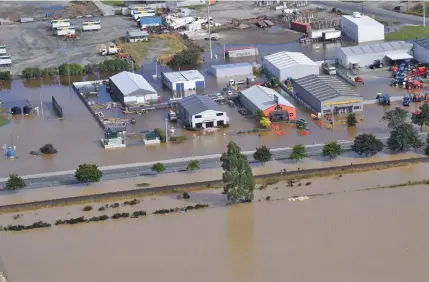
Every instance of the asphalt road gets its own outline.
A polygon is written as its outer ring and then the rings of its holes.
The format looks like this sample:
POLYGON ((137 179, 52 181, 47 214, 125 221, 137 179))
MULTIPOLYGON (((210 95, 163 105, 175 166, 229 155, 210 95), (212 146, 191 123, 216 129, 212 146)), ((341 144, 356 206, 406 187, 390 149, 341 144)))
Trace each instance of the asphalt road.
MULTIPOLYGON (((419 25, 423 25, 423 17, 416 16, 399 13, 392 11, 380 8, 369 7, 365 7, 365 2, 364 4, 363 13, 373 15, 394 21, 400 22, 404 24, 419 25)), ((351 3, 347 2, 347 3, 335 1, 316 1, 311 3, 314 5, 330 8, 336 8, 342 11, 353 12, 355 11, 360 12, 362 11, 362 4, 358 2, 356 3, 351 3)))

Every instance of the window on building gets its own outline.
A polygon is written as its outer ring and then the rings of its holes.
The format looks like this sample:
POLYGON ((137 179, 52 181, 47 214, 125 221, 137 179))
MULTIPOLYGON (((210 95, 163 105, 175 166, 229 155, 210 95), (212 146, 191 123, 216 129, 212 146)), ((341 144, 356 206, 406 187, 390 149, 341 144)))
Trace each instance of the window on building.
POLYGON ((277 105, 275 109, 276 110, 282 110, 282 107, 279 105, 277 105))
POLYGON ((362 107, 359 106, 354 106, 354 110, 358 110, 362 107))
POLYGON ((292 117, 295 115, 293 113, 289 113, 289 116, 292 117))
POLYGON ((195 118, 202 118, 202 115, 195 115, 195 118))
POLYGON ((216 113, 216 116, 223 116, 225 114, 223 113, 216 113))

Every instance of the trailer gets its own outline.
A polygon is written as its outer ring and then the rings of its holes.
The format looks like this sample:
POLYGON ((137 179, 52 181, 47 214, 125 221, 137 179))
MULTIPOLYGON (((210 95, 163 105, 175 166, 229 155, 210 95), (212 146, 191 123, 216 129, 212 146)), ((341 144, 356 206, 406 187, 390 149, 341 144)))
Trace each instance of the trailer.
POLYGON ((309 36, 312 39, 316 39, 323 38, 324 34, 330 32, 335 31, 335 29, 333 28, 328 28, 326 29, 322 29, 318 30, 312 29, 309 36))
POLYGON ((329 31, 323 32, 323 39, 326 40, 336 40, 340 38, 341 38, 341 31, 337 30, 333 31, 329 31))
POLYGON ((162 24, 162 18, 160 17, 143 17, 142 19, 141 17, 138 23, 140 27, 141 28, 143 29, 148 27, 157 26, 161 26, 162 24))
POLYGON ((290 24, 290 28, 293 30, 300 32, 305 33, 308 35, 310 35, 311 31, 311 24, 309 23, 303 23, 295 21, 292 21, 290 24))
POLYGON ((148 11, 155 11, 150 7, 132 7, 134 8, 130 8, 130 15, 133 16, 135 15, 133 14, 137 14, 141 12, 148 11))
POLYGON ((6 67, 11 66, 12 62, 11 55, 7 54, 2 54, 4 55, 0 55, 0 67, 6 67))
POLYGON ((133 18, 137 21, 141 18, 148 17, 154 17, 156 16, 156 12, 154 11, 150 11, 146 12, 143 12, 138 14, 134 14, 133 18))
POLYGON ((51 24, 53 30, 54 29, 61 27, 70 27, 71 25, 70 20, 68 19, 60 19, 56 20, 51 20, 51 24))
POLYGON ((7 53, 6 50, 6 46, 4 45, 0 45, 0 55, 2 55, 7 53))
POLYGON ((101 22, 99 21, 87 21, 82 23, 82 30, 85 31, 97 31, 101 30, 101 22))
POLYGON ((57 28, 55 34, 58 36, 62 36, 75 34, 76 32, 75 27, 71 26, 69 27, 67 27, 57 28))
POLYGON ((258 49, 254 47, 250 47, 246 48, 239 48, 229 49, 225 50, 226 56, 229 58, 240 58, 244 57, 257 56, 258 54, 258 49))

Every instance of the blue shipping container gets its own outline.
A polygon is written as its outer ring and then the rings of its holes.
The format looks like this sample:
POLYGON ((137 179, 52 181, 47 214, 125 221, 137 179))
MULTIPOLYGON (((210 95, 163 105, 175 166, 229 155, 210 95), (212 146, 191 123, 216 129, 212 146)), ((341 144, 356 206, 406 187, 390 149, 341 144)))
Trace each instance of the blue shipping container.
POLYGON ((162 18, 160 17, 141 17, 139 22, 139 26, 143 28, 150 26, 161 26, 162 24, 162 18))

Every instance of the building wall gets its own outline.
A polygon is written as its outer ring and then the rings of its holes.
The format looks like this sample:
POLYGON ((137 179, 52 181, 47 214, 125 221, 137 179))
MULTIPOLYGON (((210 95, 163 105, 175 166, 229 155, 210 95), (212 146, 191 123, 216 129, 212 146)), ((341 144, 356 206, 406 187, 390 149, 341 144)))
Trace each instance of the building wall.
POLYGON ((131 38, 128 34, 127 38, 128 36, 128 41, 132 43, 139 42, 144 42, 148 41, 148 38, 146 37, 133 37, 131 38))
POLYGON ((238 97, 239 101, 243 107, 253 114, 256 114, 256 111, 260 110, 254 103, 241 93, 240 92, 238 97))
POLYGON ((191 125, 193 128, 197 127, 197 123, 202 123, 202 127, 205 128, 205 123, 213 121, 214 123, 214 127, 218 126, 217 122, 219 121, 223 121, 223 124, 228 124, 229 122, 228 116, 227 116, 226 112, 210 110, 207 110, 203 112, 192 116, 191 121, 191 125))
POLYGON ((253 75, 253 66, 249 64, 248 66, 237 66, 225 68, 218 68, 212 67, 212 72, 215 77, 220 78, 231 78, 235 76, 244 76, 253 75))
POLYGON ((125 103, 123 94, 122 93, 116 86, 109 77, 110 87, 111 91, 118 101, 119 101, 123 104, 125 103))
POLYGON ((171 82, 168 78, 164 77, 163 81, 164 85, 171 89, 173 91, 183 91, 183 92, 196 90, 198 88, 205 88, 205 81, 203 80, 179 81, 175 82, 171 82))
POLYGON ((350 38, 358 43, 374 41, 384 40, 384 25, 380 24, 381 25, 369 25, 371 26, 363 25, 358 25, 346 18, 342 17, 341 22, 342 32, 350 38))
POLYGON ((300 86, 299 84, 295 83, 294 84, 294 93, 295 91, 297 97, 310 107, 311 107, 312 110, 317 113, 322 111, 322 109, 321 102, 311 94, 300 86))
POLYGON ((363 111, 363 98, 353 97, 343 96, 341 97, 335 98, 330 100, 324 101, 321 104, 321 113, 330 113, 332 109, 333 110, 334 110, 337 115, 339 109, 343 108, 347 108, 347 113, 354 112, 358 112, 363 111), (335 104, 337 103, 343 103, 341 104, 335 104), (334 105, 331 104, 334 103, 334 105))
POLYGON ((338 48, 336 52, 337 52, 337 59, 339 64, 348 69, 352 69, 352 63, 358 61, 361 68, 368 66, 372 64, 373 64, 374 60, 379 60, 384 64, 388 64, 390 60, 386 57, 386 53, 391 53, 389 54, 398 53, 409 53, 410 49, 406 49, 391 51, 384 53, 369 54, 359 55, 348 56, 346 55, 338 48))
POLYGON ((276 110, 284 110, 288 112, 289 116, 289 120, 295 120, 296 118, 296 108, 285 105, 279 104, 280 105, 275 105, 263 111, 265 116, 268 117, 270 117, 271 113, 272 112, 276 110), (276 107, 280 106, 279 107, 279 108, 276 107))
POLYGON ((341 20, 341 29, 344 34, 351 39, 355 41, 358 41, 359 36, 358 31, 358 27, 357 25, 346 18, 342 17, 341 20))
POLYGON ((429 50, 425 48, 418 44, 414 43, 413 45, 415 46, 413 47, 414 53, 414 58, 423 63, 428 63, 429 61, 429 50))
POLYGON ((263 68, 275 77, 281 81, 284 81, 289 77, 296 79, 313 74, 318 75, 320 74, 319 66, 317 65, 297 65, 280 69, 273 65, 269 62, 265 60, 263 62, 263 68))

